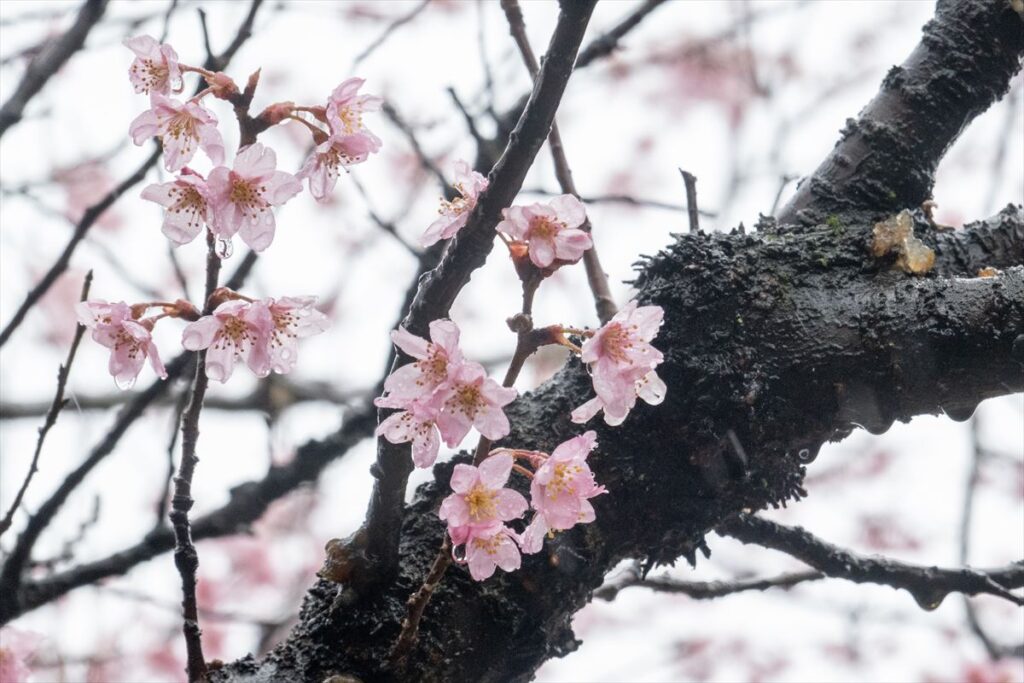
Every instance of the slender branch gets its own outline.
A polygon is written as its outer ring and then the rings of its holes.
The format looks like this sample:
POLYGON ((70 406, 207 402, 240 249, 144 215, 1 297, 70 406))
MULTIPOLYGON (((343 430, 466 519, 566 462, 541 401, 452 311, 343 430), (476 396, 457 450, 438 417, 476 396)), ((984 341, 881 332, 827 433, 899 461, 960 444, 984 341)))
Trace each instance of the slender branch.
MULTIPOLYGON (((619 203, 633 206, 671 211, 688 212, 688 207, 684 204, 679 204, 650 199, 640 198, 623 194, 604 194, 602 195, 580 195, 580 200, 587 204, 604 203, 619 203)), ((523 193, 552 197, 562 193, 539 188, 525 188, 523 193)), ((718 214, 716 212, 699 209, 699 215, 706 218, 716 218, 718 214)))
POLYGON ((422 148, 416 135, 412 128, 400 115, 391 103, 385 101, 381 111, 401 133, 405 136, 422 167, 428 170, 438 181, 447 194, 458 195, 451 187, 444 174, 422 148))
POLYGON ((414 20, 428 5, 431 0, 421 0, 421 2, 406 14, 400 16, 390 23, 380 35, 356 56, 350 68, 350 72, 354 72, 356 68, 388 39, 393 33, 404 25, 414 20))
POLYGON ((148 172, 156 163, 161 153, 161 148, 157 144, 154 150, 138 169, 124 180, 101 200, 87 209, 79 220, 69 241, 60 255, 40 281, 30 291, 11 319, 0 333, 0 348, 5 343, 22 322, 29 311, 67 269, 72 255, 80 242, 84 239, 90 228, 102 215, 111 206, 129 189, 143 180, 148 172))
MULTIPOLYGON (((496 225, 502 209, 509 206, 519 191, 526 174, 550 128, 573 67, 577 52, 596 0, 582 0, 562 5, 557 24, 552 36, 545 62, 530 98, 504 152, 491 171, 489 187, 481 195, 465 226, 452 240, 438 266, 422 278, 403 324, 413 334, 425 335, 429 322, 447 316, 453 302, 474 271, 483 264, 493 245, 496 225)), ((375 479, 365 525, 369 556, 376 565, 375 570, 362 577, 368 581, 384 580, 392 576, 398 564, 398 548, 406 484, 412 466, 406 448, 393 446, 382 438, 378 440, 377 461, 372 469, 375 479)), ((391 370, 408 362, 409 358, 399 358, 391 370)))
POLYGON ((714 599, 738 593, 756 590, 761 591, 773 588, 788 589, 798 584, 816 581, 826 578, 824 573, 817 571, 794 572, 763 579, 740 579, 728 581, 695 582, 678 580, 668 577, 644 578, 637 563, 604 585, 593 593, 593 599, 613 601, 623 589, 634 587, 647 588, 656 592, 685 595, 698 600, 714 599))
POLYGON ((977 570, 969 568, 948 569, 914 565, 883 557, 861 555, 819 539, 800 527, 789 527, 757 517, 742 514, 716 527, 718 533, 732 537, 746 544, 756 544, 786 553, 804 562, 828 576, 858 583, 874 583, 908 591, 923 609, 934 610, 950 592, 962 593, 968 595, 988 594, 1003 598, 1017 605, 1024 606, 1024 597, 1013 594, 1011 589, 1024 587, 1024 560, 1001 568, 989 570, 977 570))
POLYGON ((683 169, 679 169, 684 182, 687 200, 687 208, 689 220, 689 233, 694 234, 699 233, 699 211, 697 203, 696 185, 697 177, 683 169))
MULTIPOLYGON (((601 265, 596 244, 582 254, 588 282, 595 303, 596 311, 601 324, 607 323, 618 311, 610 291, 607 276, 601 265)), ((523 16, 518 0, 501 0, 501 4, 510 27, 510 32, 517 46, 532 79, 536 82, 540 71, 540 66, 532 49, 527 35, 523 16)), ((550 150, 554 161, 556 177, 563 192, 579 197, 566 156, 556 120, 552 120, 548 140, 550 150)), ((587 233, 593 233, 589 215, 580 227, 587 233)))
POLYGON ((13 125, 22 119, 24 111, 29 102, 46 84, 49 80, 67 61, 76 52, 82 48, 88 35, 101 19, 109 0, 86 0, 81 6, 74 24, 62 35, 46 45, 30 62, 23 77, 16 90, 0 109, 0 138, 13 125))
MULTIPOLYGON (((0 522, 0 536, 11 526, 14 516, 34 475, 38 470, 38 463, 45 439, 49 431, 55 424, 62 409, 67 405, 68 401, 64 396, 66 385, 78 347, 85 330, 84 325, 78 324, 68 353, 64 363, 59 366, 57 377, 57 389, 46 415, 45 423, 38 429, 38 437, 28 473, 16 495, 9 510, 0 522)), ((81 292, 80 301, 87 300, 93 274, 90 269, 85 278, 81 292)))
POLYGON ((618 48, 621 41, 626 35, 640 24, 646 17, 663 4, 666 0, 647 0, 625 17, 616 25, 590 42, 585 49, 581 51, 577 60, 576 68, 582 68, 599 59, 608 56, 618 48))

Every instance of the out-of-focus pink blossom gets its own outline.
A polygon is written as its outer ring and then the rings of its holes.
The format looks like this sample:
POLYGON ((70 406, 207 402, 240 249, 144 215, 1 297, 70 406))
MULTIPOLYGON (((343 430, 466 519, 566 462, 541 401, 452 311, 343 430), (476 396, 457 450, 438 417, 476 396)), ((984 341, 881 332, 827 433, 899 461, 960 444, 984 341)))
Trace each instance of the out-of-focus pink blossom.
POLYGON ((160 43, 149 35, 141 35, 123 40, 123 44, 134 52, 136 56, 129 68, 130 79, 136 93, 149 93, 154 92, 167 95, 173 91, 178 93, 182 88, 182 79, 177 52, 169 45, 160 43))
POLYGON ((38 648, 40 639, 37 635, 11 628, 4 628, 0 633, 0 682, 5 683, 25 683, 32 674, 29 664, 38 648))
POLYGON ((236 361, 244 360, 252 372, 258 377, 266 377, 271 371, 269 340, 274 325, 267 306, 256 306, 242 300, 229 300, 219 305, 213 313, 187 325, 183 331, 182 344, 189 351, 207 350, 205 365, 206 374, 210 379, 224 383, 231 377, 236 361))
POLYGON ((436 390, 448 381, 463 362, 463 355, 459 347, 459 330, 454 322, 444 319, 431 322, 429 326, 431 342, 416 336, 401 327, 391 333, 392 340, 397 347, 416 360, 397 369, 385 380, 384 389, 389 400, 406 401, 429 397, 436 390))
POLYGON ((364 162, 375 148, 371 140, 365 136, 357 135, 342 136, 333 134, 329 139, 319 145, 306 161, 296 176, 300 179, 308 179, 310 193, 319 202, 327 201, 337 182, 341 169, 364 162))
POLYGON ((79 303, 75 308, 79 322, 90 330, 93 340, 111 350, 108 369, 120 389, 128 389, 132 387, 147 358, 156 374, 165 379, 167 374, 151 336, 152 320, 137 321, 132 318, 131 309, 125 302, 108 303, 102 300, 92 300, 79 303))
POLYGON ((589 523, 595 519, 595 513, 589 499, 606 492, 605 488, 596 484, 594 476, 586 462, 587 457, 597 444, 595 431, 588 431, 560 444, 535 472, 531 485, 531 504, 537 513, 523 535, 521 541, 523 552, 530 553, 539 552, 546 533, 570 529, 578 523, 589 523))
MULTIPOLYGON (((439 518, 447 522, 450 534, 453 529, 469 528, 469 537, 475 535, 474 529, 488 527, 494 522, 504 522, 520 518, 528 507, 526 499, 519 493, 505 487, 514 463, 513 456, 507 453, 498 453, 483 460, 479 467, 458 463, 453 470, 450 482, 453 493, 444 499, 439 509, 439 518)), ((460 535, 463 531, 452 535, 453 541, 460 535)))
POLYGON ((295 368, 298 355, 298 340, 321 333, 328 328, 327 316, 315 308, 317 297, 307 296, 305 297, 283 297, 279 299, 268 298, 252 305, 266 307, 271 321, 269 332, 269 353, 272 371, 281 374, 286 374, 295 368))
POLYGON ((488 180, 482 175, 472 170, 467 162, 460 160, 455 163, 455 179, 452 186, 462 195, 450 201, 442 200, 439 211, 440 215, 426 230, 421 239, 422 246, 429 247, 441 239, 450 239, 466 224, 469 214, 476 205, 479 194, 487 188, 488 180))
POLYGON ((554 198, 547 205, 538 203, 527 206, 513 206, 503 210, 503 220, 496 225, 497 230, 510 236, 515 240, 527 243, 530 260, 539 268, 549 268, 556 260, 569 263, 576 263, 593 244, 590 235, 578 228, 587 220, 584 205, 573 195, 565 194, 554 198))
POLYGON ((379 151, 382 141, 366 127, 362 119, 362 113, 378 111, 384 102, 382 98, 369 95, 357 95, 365 80, 361 78, 349 78, 337 86, 330 96, 326 110, 327 121, 333 135, 342 137, 357 136, 363 137, 372 148, 371 152, 379 151))
POLYGON ((202 148, 214 164, 222 164, 224 159, 224 144, 214 114, 197 102, 189 101, 182 103, 155 92, 151 96, 152 108, 142 113, 131 123, 129 132, 137 146, 156 135, 161 138, 167 171, 176 172, 190 162, 198 148, 202 148))
POLYGON ((391 415, 381 422, 375 431, 375 435, 385 437, 390 443, 397 444, 411 442, 412 460, 417 467, 424 468, 432 466, 438 454, 440 443, 436 421, 439 412, 435 402, 428 400, 420 400, 408 402, 390 402, 385 398, 375 400, 376 405, 383 407, 405 408, 391 415))
POLYGON ((270 245, 274 236, 276 225, 272 207, 281 205, 301 191, 301 182, 293 175, 276 169, 276 153, 260 143, 254 143, 241 150, 235 158, 233 170, 221 165, 210 172, 207 185, 214 214, 214 232, 222 239, 229 240, 237 233, 256 252, 262 251, 270 245))
POLYGON ((589 364, 595 390, 597 396, 572 412, 571 419, 578 423, 586 422, 603 409, 606 423, 613 426, 621 424, 639 397, 651 405, 661 404, 667 388, 654 369, 663 359, 663 354, 648 343, 655 337, 663 319, 663 310, 658 306, 638 307, 635 301, 631 301, 612 319, 583 344, 581 357, 584 362, 589 364))
MULTIPOLYGON (((72 166, 55 170, 52 177, 66 193, 65 215, 71 223, 78 223, 88 209, 100 201, 116 187, 117 183, 104 163, 92 159, 72 166)), ((94 226, 113 231, 121 227, 124 223, 122 215, 111 208, 101 213, 94 226)))
POLYGON ((213 213, 209 198, 209 191, 204 178, 186 166, 176 180, 166 183, 148 185, 141 194, 142 198, 156 203, 166 208, 162 229, 163 234, 178 246, 191 241, 200 233, 204 226, 213 226, 213 213))
POLYGON ((467 361, 458 367, 451 379, 441 391, 443 396, 442 410, 437 419, 437 423, 445 443, 450 447, 456 447, 472 427, 476 427, 481 434, 492 441, 500 440, 510 432, 509 422, 502 409, 517 397, 516 389, 503 387, 495 381, 487 377, 484 369, 480 364, 467 361))

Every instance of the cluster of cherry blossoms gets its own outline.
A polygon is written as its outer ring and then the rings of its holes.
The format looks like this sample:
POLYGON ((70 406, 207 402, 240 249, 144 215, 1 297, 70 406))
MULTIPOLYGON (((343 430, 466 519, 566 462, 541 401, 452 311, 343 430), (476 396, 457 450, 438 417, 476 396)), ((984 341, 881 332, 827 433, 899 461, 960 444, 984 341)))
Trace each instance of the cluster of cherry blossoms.
MULTIPOLYGON (((380 109, 382 99, 357 93, 365 81, 352 77, 337 86, 323 105, 299 106, 292 102, 273 103, 251 121, 261 130, 290 120, 302 124, 311 134, 316 147, 297 174, 277 169, 276 151, 256 141, 241 147, 229 167, 217 116, 203 104, 208 97, 247 107, 259 78, 256 72, 243 93, 228 75, 181 63, 175 49, 146 35, 124 41, 136 56, 128 70, 135 92, 148 95, 150 106, 131 123, 129 133, 137 146, 156 136, 161 142, 165 169, 177 175, 171 182, 150 184, 140 196, 165 208, 162 232, 175 246, 190 243, 205 229, 218 257, 230 258, 234 235, 258 253, 272 245, 277 227, 274 210, 301 192, 304 180, 316 201, 326 201, 335 186, 341 170, 363 162, 381 148, 381 140, 364 125, 362 114, 380 109), (193 97, 181 101, 185 73, 197 73, 205 83, 193 97), (204 175, 190 166, 201 149, 214 167, 204 175)), ((94 340, 111 350, 109 370, 120 388, 130 388, 147 360, 161 378, 167 375, 152 337, 154 325, 163 318, 180 318, 189 322, 182 332, 182 346, 189 351, 206 350, 206 374, 212 379, 226 383, 236 362, 244 362, 257 377, 292 371, 297 361, 297 340, 324 331, 327 317, 316 309, 314 297, 287 297, 256 300, 220 287, 205 301, 205 316, 190 302, 109 303, 103 300, 86 301, 78 306, 79 321, 90 329, 94 340), (157 314, 145 317, 152 308, 160 309, 157 314)))
MULTIPOLYGON (((443 501, 438 516, 447 523, 454 561, 466 565, 475 580, 488 579, 498 567, 511 572, 521 565, 521 555, 540 552, 545 538, 596 519, 590 499, 605 492, 585 460, 598 444, 595 431, 588 431, 561 444, 552 453, 499 447, 474 465, 456 464, 450 482, 453 493, 443 501), (530 479, 530 500, 506 485, 513 471, 530 479), (528 524, 523 517, 530 508, 534 513, 528 524)), ((528 354, 547 343, 570 347, 588 365, 596 396, 571 412, 571 421, 583 424, 602 411, 609 426, 621 425, 639 398, 652 405, 663 402, 666 387, 655 371, 664 356, 650 344, 662 324, 663 312, 659 306, 639 306, 633 300, 597 331, 556 326, 535 330, 529 316, 531 299, 541 281, 562 267, 577 263, 592 246, 585 207, 576 196, 565 194, 545 203, 506 207, 495 229, 508 250, 524 289, 524 318, 529 329, 519 328, 520 343, 530 338, 528 354), (568 339, 566 335, 584 338, 581 348, 568 339)), ((393 342, 413 361, 397 367, 385 381, 385 395, 375 400, 377 407, 397 409, 379 424, 376 433, 394 444, 411 442, 412 460, 417 467, 430 467, 437 457, 442 437, 449 448, 458 446, 473 426, 489 444, 510 434, 510 423, 502 409, 518 395, 514 389, 487 378, 483 366, 465 359, 459 347, 459 329, 451 320, 436 320, 429 325, 430 341, 400 329, 392 333, 393 342)), ((425 247, 453 237, 466 226, 489 181, 463 161, 456 162, 453 186, 460 196, 440 202, 439 217, 428 226, 420 241, 425 247)))

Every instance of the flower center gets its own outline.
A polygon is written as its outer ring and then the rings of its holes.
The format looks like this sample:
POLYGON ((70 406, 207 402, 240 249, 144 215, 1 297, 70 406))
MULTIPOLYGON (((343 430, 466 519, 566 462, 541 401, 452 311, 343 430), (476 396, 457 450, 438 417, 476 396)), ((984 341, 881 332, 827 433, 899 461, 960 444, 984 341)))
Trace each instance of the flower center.
POLYGON ((466 502, 469 507, 471 519, 478 522, 493 519, 496 514, 495 491, 486 488, 479 484, 472 488, 465 498, 466 502))
POLYGON ((114 347, 115 351, 122 349, 123 347, 127 347, 127 354, 129 358, 134 359, 139 355, 141 344, 135 338, 130 335, 123 328, 118 330, 115 341, 114 347))
POLYGON ((430 344, 430 355, 425 359, 418 361, 417 364, 425 380, 431 384, 439 384, 444 381, 447 377, 448 362, 446 354, 437 349, 433 344, 430 344))
POLYGON ((159 63, 151 59, 143 59, 134 63, 131 68, 132 73, 142 82, 145 93, 149 93, 150 90, 158 88, 169 78, 169 69, 163 62, 159 63))
POLYGON ((626 352, 633 347, 633 341, 632 337, 626 329, 619 323, 612 323, 602 336, 601 344, 604 354, 617 362, 628 362, 626 352))
POLYGON ((584 470, 580 465, 571 463, 560 462, 555 465, 552 479, 546 487, 546 491, 549 497, 554 498, 558 496, 563 491, 567 492, 570 496, 575 494, 574 478, 584 470))
POLYGON ((499 534, 496 534, 489 538, 474 538, 473 543, 475 548, 485 551, 489 555, 495 555, 500 544, 499 534))
POLYGON ((338 118, 344 132, 349 135, 357 133, 362 127, 361 114, 352 107, 347 106, 337 108, 338 118))
POLYGON ((231 182, 231 187, 229 200, 233 203, 249 218, 255 220, 261 212, 265 212, 268 205, 262 196, 267 189, 263 186, 258 186, 249 180, 236 176, 232 171, 231 182))
POLYGON ((240 354, 247 342, 254 341, 255 337, 247 323, 238 317, 230 317, 225 320, 214 344, 215 347, 221 349, 230 344, 235 348, 235 353, 240 354))
POLYGON ((192 185, 182 184, 171 188, 169 194, 176 198, 170 210, 176 214, 185 213, 192 214, 187 222, 190 227, 199 227, 201 220, 201 216, 205 213, 206 205, 205 197, 192 185))
POLYGON ((546 218, 541 217, 532 221, 530 227, 527 237, 529 239, 537 239, 552 240, 562 227, 559 223, 550 221, 546 218))
POLYGON ((484 404, 478 387, 471 385, 462 385, 456 389, 454 396, 448 402, 450 407, 457 411, 463 413, 468 419, 474 419, 478 411, 484 404))
POLYGON ((439 214, 451 216, 458 216, 473 208, 475 201, 464 197, 457 197, 450 201, 442 199, 440 203, 439 214))

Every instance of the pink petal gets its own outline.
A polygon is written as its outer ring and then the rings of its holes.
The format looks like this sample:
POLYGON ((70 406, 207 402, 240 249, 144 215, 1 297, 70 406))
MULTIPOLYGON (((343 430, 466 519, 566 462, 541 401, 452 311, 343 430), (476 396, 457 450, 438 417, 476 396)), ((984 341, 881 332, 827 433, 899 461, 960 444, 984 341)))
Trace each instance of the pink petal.
POLYGON ((192 351, 204 349, 210 346, 221 327, 221 322, 212 316, 204 316, 197 321, 190 323, 184 328, 182 336, 182 344, 185 349, 192 351))
POLYGON ((416 467, 425 468, 432 466, 436 460, 438 454, 440 443, 438 431, 435 426, 431 425, 425 435, 419 435, 413 440, 412 451, 412 458, 416 467))
POLYGON ((405 353, 417 359, 425 359, 429 354, 429 349, 427 340, 412 334, 400 325, 399 328, 391 332, 391 338, 394 344, 405 353))
POLYGON ((586 218, 586 214, 584 206, 576 197, 570 194, 563 194, 551 200, 550 205, 556 213, 559 221, 563 222, 568 228, 575 228, 583 223, 586 218))
POLYGON ((526 499, 519 492, 509 489, 502 488, 497 495, 495 501, 498 518, 504 521, 508 521, 516 519, 522 516, 528 507, 526 499))
POLYGON ((514 460, 510 454, 506 453, 500 453, 488 457, 483 460, 479 467, 479 477, 484 486, 490 489, 499 489, 503 487, 508 480, 511 472, 514 460))
POLYGON ((262 252, 271 245, 275 234, 276 222, 272 211, 268 210, 259 213, 256 219, 243 220, 238 232, 243 241, 256 252, 262 252))
POLYGON ((541 268, 545 268, 551 265, 555 257, 555 246, 552 240, 545 238, 536 238, 529 241, 529 255, 532 262, 537 266, 541 268))
POLYGON ((274 171, 269 178, 264 183, 267 193, 266 199, 270 204, 275 206, 282 205, 301 191, 302 187, 301 181, 291 174, 281 171, 274 171))
POLYGON ((135 118, 130 125, 129 129, 129 133, 133 140, 134 144, 141 145, 151 138, 157 135, 159 128, 159 121, 153 110, 147 110, 135 118))
POLYGON ((500 408, 488 406, 480 410, 477 414, 473 424, 481 434, 492 441, 497 441, 507 436, 510 431, 510 426, 508 418, 500 408))
POLYGON ((477 468, 473 466, 459 463, 454 467, 450 482, 450 486, 454 492, 462 494, 468 493, 475 484, 480 480, 477 468))
POLYGON ((656 372, 652 371, 637 383, 637 393, 640 398, 651 405, 658 405, 663 402, 667 391, 667 388, 663 380, 658 376, 656 372))
POLYGON ((571 421, 578 424, 582 424, 587 422, 595 416, 603 408, 603 404, 600 399, 595 397, 572 411, 570 417, 571 421))
POLYGON ((548 527, 542 514, 536 514, 529 525, 520 537, 520 547, 523 553, 532 554, 539 552, 542 548, 544 539, 548 531, 548 527))
POLYGON ((233 170, 237 173, 247 178, 263 176, 272 173, 276 166, 276 154, 273 149, 266 147, 258 142, 247 146, 238 152, 234 161, 233 170))
POLYGON ((212 380, 226 383, 233 373, 235 358, 235 347, 231 344, 226 344, 222 345, 213 345, 208 348, 205 360, 205 367, 206 375, 212 380))

